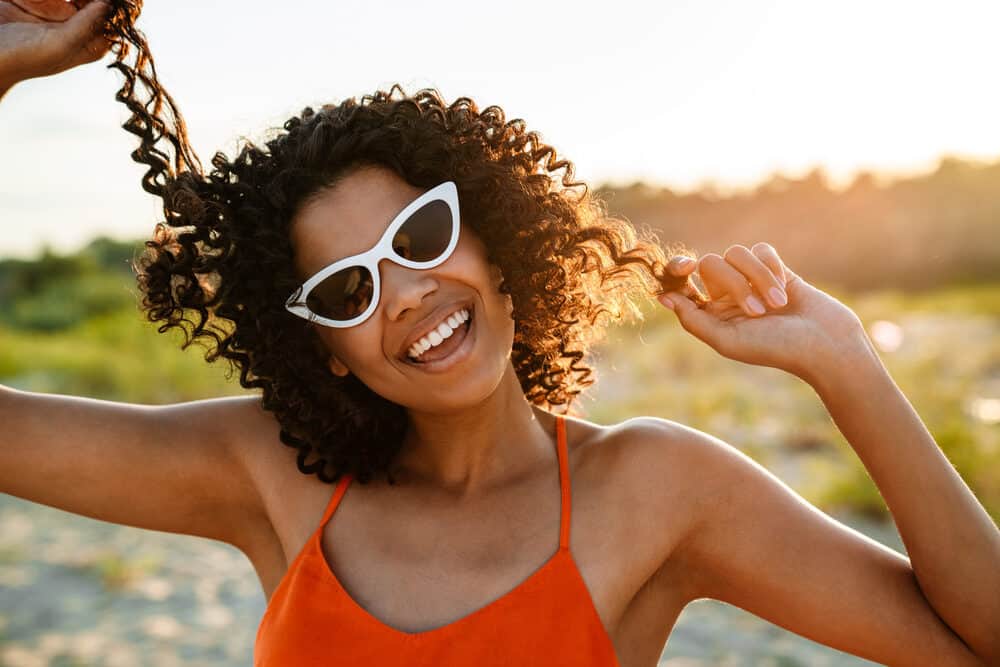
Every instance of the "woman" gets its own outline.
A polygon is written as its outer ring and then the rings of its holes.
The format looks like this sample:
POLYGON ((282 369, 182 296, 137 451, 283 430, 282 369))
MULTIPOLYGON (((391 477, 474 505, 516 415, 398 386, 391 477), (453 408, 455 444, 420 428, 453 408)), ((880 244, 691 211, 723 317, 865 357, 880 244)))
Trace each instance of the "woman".
POLYGON ((0 89, 98 59, 111 48, 126 82, 118 96, 134 114, 124 127, 142 139, 134 158, 150 167, 142 186, 163 199, 165 217, 136 267, 147 318, 211 344, 205 359, 225 358, 240 369, 241 386, 262 389, 262 399, 250 396, 153 407, 3 389, 0 490, 105 521, 220 539, 241 549, 254 564, 269 602, 255 644, 255 664, 556 665, 654 665, 683 606, 703 596, 727 601, 815 641, 885 664, 1000 665, 1000 534, 892 381, 853 311, 791 271, 771 245, 736 246, 696 261, 664 250, 572 188, 572 165, 495 106, 480 110, 465 97, 447 106, 432 89, 398 97, 399 88, 301 113, 262 148, 247 142, 233 160, 216 153, 207 175, 189 148, 182 118, 156 79, 145 41, 134 26, 139 4, 117 0, 108 13, 91 1, 19 0, 0 3, 0 89), (683 328, 730 359, 783 369, 812 385, 872 475, 896 519, 909 559, 819 513, 763 468, 718 438, 668 420, 641 417, 606 427, 566 415, 575 396, 593 380, 583 359, 608 320, 638 316, 632 297, 641 293, 672 308, 683 328), (709 294, 701 293, 689 279, 697 271, 709 294), (166 138, 174 157, 155 146, 166 138))

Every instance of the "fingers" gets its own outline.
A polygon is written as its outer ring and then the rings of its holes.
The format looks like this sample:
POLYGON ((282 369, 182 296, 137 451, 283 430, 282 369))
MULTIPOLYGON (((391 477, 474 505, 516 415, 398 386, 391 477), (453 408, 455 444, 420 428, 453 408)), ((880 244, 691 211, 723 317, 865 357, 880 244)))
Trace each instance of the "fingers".
POLYGON ((749 250, 755 255, 769 268, 772 274, 784 289, 788 281, 787 269, 775 249, 769 243, 761 241, 756 244, 749 250))
POLYGON ((697 259, 683 255, 676 255, 667 263, 667 271, 672 275, 679 277, 688 276, 687 280, 682 289, 682 292, 697 303, 702 304, 706 303, 708 299, 699 289, 698 285, 694 282, 695 272, 698 266, 697 259))
POLYGON ((79 53, 79 63, 74 64, 82 64, 96 61, 103 57, 110 49, 112 42, 102 35, 96 35, 91 39, 79 53))
POLYGON ((668 306, 672 308, 682 328, 701 340, 705 342, 725 356, 729 356, 734 342, 734 333, 732 325, 701 308, 693 301, 686 296, 674 291, 670 291, 660 299, 669 299, 672 305, 668 306))
POLYGON ((680 276, 689 274, 696 268, 697 263, 693 258, 682 255, 679 255, 672 258, 667 265, 668 270, 674 275, 680 276))
POLYGON ((97 60, 107 52, 111 43, 102 36, 102 28, 110 10, 110 4, 91 1, 66 21, 52 28, 58 35, 61 49, 67 55, 66 68, 76 65, 97 60))
POLYGON ((752 251, 760 257, 771 269, 775 276, 782 280, 786 293, 795 288, 789 287, 794 283, 804 283, 805 281, 781 259, 776 250, 769 244, 765 242, 759 242, 753 246, 752 251), (779 273, 775 268, 776 266, 781 268, 779 273))
MULTIPOLYGON (((706 288, 713 300, 719 300, 728 295, 747 315, 752 317, 762 315, 766 310, 763 304, 754 293, 746 278, 740 271, 721 256, 715 253, 708 253, 699 260, 699 273, 706 288)), ((727 251, 727 257, 732 255, 727 251)))
POLYGON ((717 300, 728 295, 748 316, 755 317, 765 314, 766 308, 762 298, 773 308, 781 308, 788 304, 784 288, 784 278, 783 267, 777 255, 769 245, 770 253, 760 246, 767 244, 756 244, 754 252, 760 252, 763 259, 742 245, 734 245, 726 250, 725 257, 712 253, 703 256, 699 262, 699 273, 711 297, 717 300))
MULTIPOLYGON (((799 276, 786 266, 773 246, 765 242, 759 242, 749 249, 741 245, 730 246, 722 256, 711 252, 693 263, 682 256, 674 257, 668 264, 668 272, 676 277, 689 276, 688 281, 680 292, 691 301, 695 307, 701 309, 711 300, 722 306, 732 303, 748 316, 757 317, 767 313, 767 306, 779 310, 788 304, 787 285, 800 280, 799 276), (697 275, 709 293, 709 299, 704 298, 692 279, 697 275)), ((673 300, 662 294, 659 300, 665 306, 673 308, 673 300)))
POLYGON ((12 3, 4 0, 0 0, 0 25, 11 23, 45 23, 44 19, 41 19, 21 9, 12 3))
MULTIPOLYGON (((764 297, 773 308, 780 308, 787 304, 787 297, 784 290, 784 283, 761 258, 742 245, 734 245, 727 249, 725 256, 727 261, 739 270, 751 284, 756 293, 764 297)), ((782 275, 780 267, 778 267, 778 275, 782 275)))
POLYGON ((64 21, 73 16, 76 11, 75 7, 64 0, 7 0, 22 10, 38 18, 50 21, 64 21))

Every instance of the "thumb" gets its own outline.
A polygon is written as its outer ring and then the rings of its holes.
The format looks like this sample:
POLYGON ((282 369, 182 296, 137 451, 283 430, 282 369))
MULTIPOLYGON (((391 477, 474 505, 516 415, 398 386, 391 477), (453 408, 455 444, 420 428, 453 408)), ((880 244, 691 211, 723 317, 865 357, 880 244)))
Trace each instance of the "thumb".
POLYGON ((682 327, 696 337, 714 347, 725 337, 727 325, 716 317, 704 310, 698 307, 696 303, 686 296, 678 292, 672 291, 660 298, 662 304, 664 298, 668 298, 672 305, 672 309, 682 327))
POLYGON ((83 49, 96 37, 102 34, 105 20, 109 17, 111 10, 111 4, 102 0, 94 0, 89 2, 68 19, 52 30, 58 37, 66 56, 75 55, 79 50, 83 49))

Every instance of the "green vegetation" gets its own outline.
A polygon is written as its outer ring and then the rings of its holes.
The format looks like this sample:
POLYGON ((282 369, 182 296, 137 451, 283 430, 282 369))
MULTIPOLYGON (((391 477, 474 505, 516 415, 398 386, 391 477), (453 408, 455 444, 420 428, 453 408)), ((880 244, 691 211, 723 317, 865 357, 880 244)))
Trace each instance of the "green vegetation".
POLYGON ((7 260, 0 262, 0 321, 11 328, 35 331, 62 331, 91 317, 120 310, 126 305, 136 303, 136 290, 129 263, 134 249, 133 245, 99 237, 78 253, 66 256, 55 255, 46 247, 37 260, 7 260))
POLYGON ((175 330, 161 335, 154 324, 145 320, 140 310, 138 288, 129 263, 138 245, 98 239, 75 256, 62 257, 46 252, 37 261, 7 260, 0 263, 0 380, 2 384, 29 391, 72 394, 150 404, 178 402, 218 395, 245 393, 234 375, 227 379, 228 365, 223 359, 209 366, 204 359, 204 348, 198 345, 180 351, 182 333, 175 330))

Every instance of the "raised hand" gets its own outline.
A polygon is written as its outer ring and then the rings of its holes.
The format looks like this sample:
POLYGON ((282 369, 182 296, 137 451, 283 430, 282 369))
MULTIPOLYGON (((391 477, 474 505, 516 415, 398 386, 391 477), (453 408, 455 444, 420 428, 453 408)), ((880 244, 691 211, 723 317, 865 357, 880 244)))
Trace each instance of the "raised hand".
POLYGON ((659 297, 660 302, 673 309, 683 328, 727 358, 751 364, 779 368, 811 382, 827 367, 869 353, 869 342, 861 321, 853 311, 840 301, 810 284, 789 268, 770 244, 761 241, 749 249, 741 245, 730 246, 723 256, 712 253, 686 263, 675 257, 667 267, 674 276, 690 276, 683 293, 672 291, 659 297), (696 288, 690 278, 696 271, 709 294, 707 300, 696 288), (706 302, 699 308, 698 300, 706 302), (761 306, 756 311, 753 302, 761 306))
POLYGON ((109 51, 111 42, 102 35, 102 25, 110 10, 110 4, 93 0, 76 0, 73 4, 62 0, 0 0, 0 91, 26 79, 52 75, 81 64, 96 61, 109 51))

